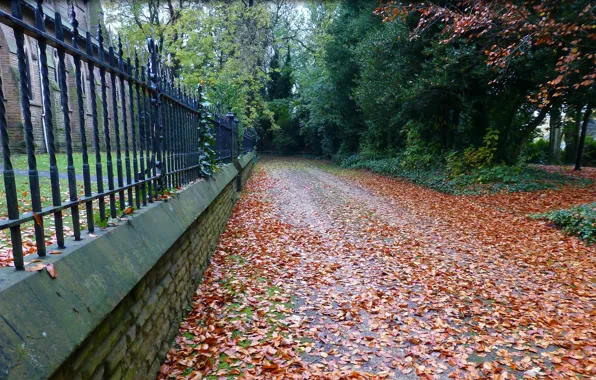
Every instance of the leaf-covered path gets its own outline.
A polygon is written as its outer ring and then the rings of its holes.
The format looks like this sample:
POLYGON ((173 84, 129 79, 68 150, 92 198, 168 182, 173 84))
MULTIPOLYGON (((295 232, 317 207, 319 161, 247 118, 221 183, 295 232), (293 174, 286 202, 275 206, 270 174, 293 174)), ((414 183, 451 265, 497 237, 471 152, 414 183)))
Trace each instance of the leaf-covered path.
POLYGON ((180 333, 160 370, 160 378, 388 378, 590 378, 596 376, 596 250, 542 222, 528 219, 527 214, 596 200, 595 186, 579 189, 456 198, 391 178, 360 172, 340 170, 311 161, 269 160, 261 163, 245 189, 195 297, 193 309, 181 326, 180 333))

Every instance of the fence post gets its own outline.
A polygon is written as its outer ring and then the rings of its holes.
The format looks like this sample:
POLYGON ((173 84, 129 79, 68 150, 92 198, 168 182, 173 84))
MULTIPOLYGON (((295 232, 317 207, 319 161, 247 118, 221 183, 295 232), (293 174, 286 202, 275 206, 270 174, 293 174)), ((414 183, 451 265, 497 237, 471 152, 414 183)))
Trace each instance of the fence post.
POLYGON ((155 157, 153 163, 157 172, 157 192, 163 190, 163 171, 162 158, 163 136, 160 107, 160 91, 158 77, 158 54, 157 47, 153 38, 148 38, 148 49, 150 54, 149 77, 149 85, 152 90, 151 99, 152 112, 154 115, 151 126, 151 133, 154 142, 152 155, 155 157))
POLYGON ((234 124, 236 139, 236 155, 237 157, 241 155, 242 154, 241 141, 239 131, 239 120, 237 116, 235 116, 234 119, 234 124))

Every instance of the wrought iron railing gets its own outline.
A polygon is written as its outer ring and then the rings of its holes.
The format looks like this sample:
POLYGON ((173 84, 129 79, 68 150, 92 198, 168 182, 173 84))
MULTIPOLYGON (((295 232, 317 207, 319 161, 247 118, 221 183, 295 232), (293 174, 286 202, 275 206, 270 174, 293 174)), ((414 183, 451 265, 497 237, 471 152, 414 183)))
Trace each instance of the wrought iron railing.
MULTIPOLYGON (((238 135, 238 122, 233 114, 222 116, 203 106, 200 86, 194 93, 182 87, 172 71, 162 64, 159 48, 152 38, 148 39, 146 64, 141 64, 137 52, 125 59, 120 38, 116 49, 111 46, 106 49, 100 23, 94 39, 88 31, 84 37, 78 30, 79 25, 73 7, 69 27, 65 27, 58 12, 52 20, 46 20, 41 0, 32 10, 24 0, 11 0, 11 13, 0 10, 0 22, 12 28, 16 45, 20 106, 27 163, 26 171, 14 168, 7 114, 12 111, 0 100, 0 136, 3 161, 3 175, 5 190, 6 218, 0 222, 0 231, 9 229, 14 267, 18 270, 24 269, 22 230, 23 223, 34 224, 35 250, 40 257, 47 256, 45 218, 52 217, 55 244, 60 248, 65 248, 65 213, 70 211, 70 226, 74 240, 81 240, 81 224, 91 233, 96 229, 96 218, 102 223, 109 218, 116 218, 133 207, 139 208, 155 201, 160 193, 169 188, 179 188, 203 176, 205 161, 229 162, 255 144, 257 135, 246 133, 241 150, 238 135), (51 205, 43 208, 40 192, 40 171, 37 162, 41 150, 36 146, 31 111, 31 74, 25 50, 25 35, 37 41, 45 146, 45 153, 49 159, 49 172, 41 172, 42 179, 49 178, 51 190, 51 205), (51 93, 47 49, 57 49, 56 73, 63 128, 57 128, 51 93), (18 175, 27 176, 31 212, 20 212, 17 190, 18 175), (66 176, 60 174, 57 162, 59 133, 64 133, 64 145, 67 158, 66 176), (67 56, 73 57, 75 81, 68 84, 67 56), (60 179, 68 181, 68 200, 62 200, 60 179), (22 9, 33 13, 35 24, 25 21, 22 9), (95 155, 95 177, 91 175, 90 153, 95 155), (78 135, 80 151, 76 151, 73 141, 73 131, 78 135), (80 168, 75 167, 74 156, 83 160, 80 168), (76 126, 71 120, 71 108, 76 114, 76 126), (53 26, 53 34, 46 31, 46 25, 53 26), (82 183, 82 194, 76 189, 82 183), (82 170, 82 177, 75 172, 82 170)), ((0 99, 5 98, 0 80, 0 99)))
POLYGON ((249 129, 244 130, 243 135, 242 148, 241 150, 243 154, 245 154, 256 149, 257 139, 257 134, 255 130, 251 128, 249 129))

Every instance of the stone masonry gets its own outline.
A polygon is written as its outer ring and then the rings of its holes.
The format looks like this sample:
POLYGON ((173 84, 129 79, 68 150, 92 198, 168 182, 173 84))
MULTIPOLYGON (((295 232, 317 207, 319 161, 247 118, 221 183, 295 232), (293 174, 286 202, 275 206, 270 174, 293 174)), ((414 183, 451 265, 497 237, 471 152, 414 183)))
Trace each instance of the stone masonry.
MULTIPOLYGON (((218 238, 225 228, 232 211, 237 196, 236 181, 231 181, 219 195, 148 273, 120 303, 113 311, 90 335, 84 342, 54 374, 52 379, 145 379, 154 378, 172 343, 178 332, 178 327, 187 312, 187 308, 192 302, 193 295, 209 262, 210 257, 217 245, 218 238)), ((247 180, 253 167, 251 159, 239 175, 243 183, 247 180)))
POLYGON ((254 153, 241 157, 237 165, 226 165, 212 177, 196 183, 170 199, 139 210, 119 226, 96 232, 96 236, 84 236, 80 242, 68 241, 66 249, 59 255, 50 255, 42 261, 54 264, 58 277, 53 279, 44 272, 15 271, 10 268, 0 268, 0 379, 147 379, 154 378, 192 301, 194 294, 230 216, 242 184, 248 177, 254 165, 254 153))
POLYGON ((155 266, 109 316, 54 374, 53 379, 143 379, 154 378, 162 361, 178 331, 178 325, 185 315, 187 306, 191 304, 193 295, 209 262, 210 255, 215 249, 219 235, 223 232, 233 207, 235 198, 235 183, 231 182, 191 227, 159 261, 155 266))

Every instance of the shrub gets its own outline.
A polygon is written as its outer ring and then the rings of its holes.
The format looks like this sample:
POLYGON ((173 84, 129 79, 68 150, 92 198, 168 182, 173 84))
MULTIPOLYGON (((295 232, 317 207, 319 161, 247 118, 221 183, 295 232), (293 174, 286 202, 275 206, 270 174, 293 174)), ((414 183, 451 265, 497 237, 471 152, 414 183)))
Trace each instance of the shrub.
POLYGON ((592 166, 592 167, 596 166, 596 139, 587 136, 585 142, 584 150, 583 165, 586 166, 592 166))
POLYGON ((501 165, 471 170, 465 174, 453 175, 447 166, 438 164, 419 167, 404 166, 401 161, 403 156, 397 158, 373 159, 364 159, 358 155, 353 155, 341 161, 341 166, 348 168, 369 170, 373 172, 403 178, 415 183, 441 192, 453 194, 471 194, 492 193, 502 191, 514 192, 521 191, 533 191, 554 188, 567 184, 578 186, 585 185, 592 182, 589 180, 566 176, 561 174, 551 173, 538 169, 522 166, 509 166, 501 165))
POLYGON ((548 158, 548 154, 549 144, 548 140, 543 139, 539 139, 529 143, 524 147, 522 154, 526 161, 532 163, 543 164, 547 162, 548 158))
POLYGON ((532 215, 532 219, 544 219, 552 222, 557 226, 562 228, 565 233, 578 237, 584 240, 589 244, 593 244, 596 243, 596 203, 591 203, 566 209, 539 214, 532 215))

